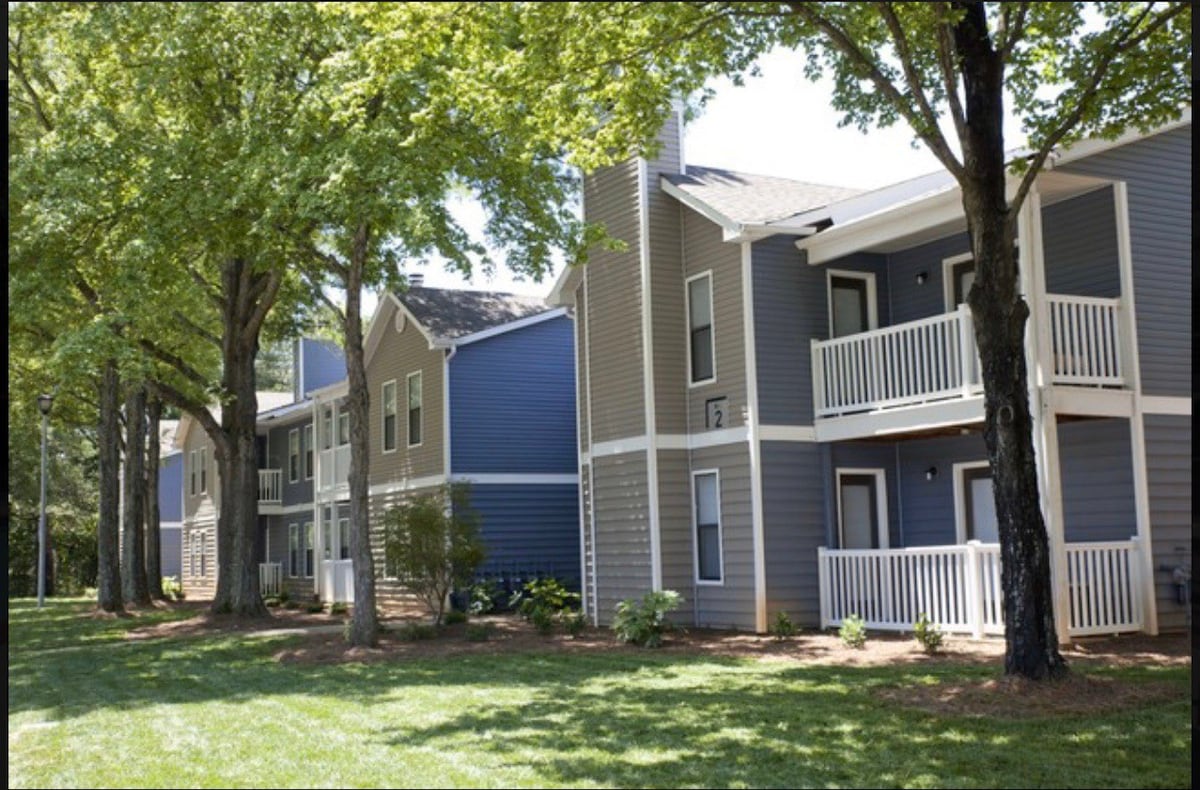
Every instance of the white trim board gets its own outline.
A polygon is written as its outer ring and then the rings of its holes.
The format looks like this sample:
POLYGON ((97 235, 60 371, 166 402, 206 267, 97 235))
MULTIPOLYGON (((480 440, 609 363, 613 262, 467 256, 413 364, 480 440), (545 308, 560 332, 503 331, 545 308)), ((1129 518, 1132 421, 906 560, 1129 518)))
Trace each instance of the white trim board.
POLYGON ((369 490, 369 496, 374 496, 438 486, 446 482, 446 476, 441 474, 415 478, 407 478, 403 480, 373 485, 369 490))
MULTIPOLYGON (((657 434, 655 447, 660 450, 696 450, 745 442, 751 439, 751 426, 745 425, 736 427, 690 434, 657 434)), ((630 453, 648 451, 650 444, 648 437, 644 434, 596 443, 591 449, 580 452, 580 463, 589 463, 590 459, 630 453)), ((788 442, 814 442, 818 440, 814 426, 768 425, 759 425, 759 441, 788 442)))
POLYGON ((1169 396, 1156 396, 1142 395, 1140 399, 1141 409, 1144 414, 1150 414, 1184 416, 1192 416, 1192 401, 1191 397, 1169 396))

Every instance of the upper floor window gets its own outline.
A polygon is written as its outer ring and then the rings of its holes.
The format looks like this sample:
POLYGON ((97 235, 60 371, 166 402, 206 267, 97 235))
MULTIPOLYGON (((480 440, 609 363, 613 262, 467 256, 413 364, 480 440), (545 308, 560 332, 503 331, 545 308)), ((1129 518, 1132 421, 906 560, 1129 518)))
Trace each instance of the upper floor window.
POLYGON ((207 460, 207 448, 203 447, 199 451, 199 493, 204 494, 207 490, 206 484, 207 460))
POLYGON ((327 450, 331 448, 333 440, 333 427, 334 429, 333 418, 334 408, 330 406, 322 409, 322 449, 327 450))
POLYGON ((396 450, 397 445, 397 419, 396 380, 391 380, 383 384, 382 389, 382 449, 384 453, 396 450))
POLYGON ((349 444, 350 438, 349 433, 349 413, 347 409, 343 408, 338 410, 337 423, 337 445, 341 446, 349 444))
POLYGON ((188 459, 189 473, 189 494, 195 496, 198 491, 197 485, 198 479, 197 458, 197 454, 194 450, 189 453, 188 459))
POLYGON ((830 324, 830 337, 834 338, 861 333, 876 328, 877 323, 875 275, 868 272, 828 271, 828 292, 830 324))
POLYGON ((294 429, 289 432, 288 439, 288 478, 290 483, 298 482, 300 470, 300 441, 298 429, 294 429))
POLYGON ((302 436, 302 442, 304 475, 305 480, 312 479, 314 472, 314 427, 311 423, 304 426, 302 436))
POLYGON ((422 373, 418 371, 408 375, 407 379, 408 403, 408 446, 413 447, 422 444, 422 373))
POLYGON ((689 367, 691 384, 700 384, 715 380, 715 349, 713 328, 712 279, 711 272, 706 272, 688 279, 686 292, 689 330, 689 367))

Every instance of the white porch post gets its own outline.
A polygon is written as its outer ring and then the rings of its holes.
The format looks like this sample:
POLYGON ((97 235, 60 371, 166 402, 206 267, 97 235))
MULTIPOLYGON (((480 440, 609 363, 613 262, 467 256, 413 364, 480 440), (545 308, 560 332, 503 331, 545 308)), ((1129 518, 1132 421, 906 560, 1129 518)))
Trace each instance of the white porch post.
POLYGON ((1045 266, 1041 220, 1040 193, 1035 183, 1018 214, 1019 276, 1030 311, 1025 342, 1031 415, 1033 424, 1041 509, 1047 530, 1055 626, 1060 645, 1069 642, 1069 597, 1056 415, 1049 398, 1053 372, 1045 280, 1045 266))

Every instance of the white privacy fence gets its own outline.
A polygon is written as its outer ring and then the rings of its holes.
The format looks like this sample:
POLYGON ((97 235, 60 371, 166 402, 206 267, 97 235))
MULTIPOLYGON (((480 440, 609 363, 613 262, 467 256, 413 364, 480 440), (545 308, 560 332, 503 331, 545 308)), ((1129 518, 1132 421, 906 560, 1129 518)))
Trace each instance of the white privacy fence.
MULTIPOLYGON (((986 634, 1004 634, 999 544, 983 544, 973 541, 965 545, 872 550, 842 550, 818 549, 818 575, 822 627, 837 626, 852 613, 862 618, 870 629, 910 631, 922 612, 947 632, 966 633, 977 637, 986 634)), ((1141 630, 1142 620, 1136 539, 1118 542, 1066 544, 1071 636, 1141 630)))
POLYGON ((282 471, 278 469, 259 469, 258 474, 258 502, 263 503, 280 503, 282 499, 282 471))

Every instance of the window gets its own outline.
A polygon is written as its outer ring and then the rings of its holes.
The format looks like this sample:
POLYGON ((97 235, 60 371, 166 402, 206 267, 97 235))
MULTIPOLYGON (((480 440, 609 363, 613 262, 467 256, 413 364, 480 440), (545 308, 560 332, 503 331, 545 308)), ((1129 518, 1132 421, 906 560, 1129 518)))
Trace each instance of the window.
POLYGON ((338 410, 337 425, 337 442, 338 446, 343 446, 349 444, 349 411, 343 408, 338 410))
POLYGON ((288 478, 290 483, 298 482, 300 470, 299 466, 300 462, 300 452, 299 429, 294 429, 289 431, 288 440, 288 478))
POLYGON ((322 553, 323 559, 327 561, 332 559, 332 537, 331 533, 332 527, 330 520, 322 519, 322 540, 323 538, 322 553))
POLYGON ((998 543, 998 521, 995 508, 992 473, 987 460, 953 465, 956 526, 957 539, 960 544, 973 539, 984 543, 998 543))
POLYGON ((719 475, 716 470, 700 471, 692 473, 696 555, 695 566, 697 582, 721 583, 723 580, 720 514, 719 475))
POLYGON ((875 280, 874 274, 866 272, 834 271, 830 270, 828 274, 830 329, 830 337, 835 338, 865 332, 877 327, 875 280))
POLYGON ((304 577, 312 577, 314 572, 314 530, 312 521, 304 524, 303 540, 304 556, 304 577))
POLYGON ((837 503, 838 511, 839 547, 843 549, 875 549, 888 547, 888 537, 885 472, 881 469, 838 469, 836 474, 838 493, 837 503))
POLYGON ((302 437, 302 443, 304 463, 304 478, 308 480, 313 478, 314 470, 314 427, 311 423, 304 426, 302 437))
POLYGON ((199 576, 203 578, 207 576, 206 549, 206 534, 202 532, 198 535, 199 541, 199 576))
POLYGON ((299 575, 300 542, 299 529, 299 524, 290 524, 289 529, 288 576, 294 577, 299 575))
POLYGON ((408 375, 407 379, 408 401, 408 446, 413 447, 422 444, 422 373, 419 371, 408 375))
POLYGON ((207 447, 202 447, 199 451, 199 493, 204 494, 207 490, 206 484, 207 470, 207 447))
POLYGON ((194 577, 198 574, 199 550, 199 533, 195 532, 190 535, 188 559, 189 561, 189 574, 194 577))
POLYGON ((189 453, 188 468, 189 466, 189 494, 193 496, 197 495, 197 454, 194 450, 189 453))
POLYGON ((397 444, 397 418, 396 381, 392 380, 384 383, 382 387, 382 402, 383 452, 391 452, 396 450, 397 444))
POLYGON ((689 325, 689 367, 691 384, 707 383, 715 380, 715 352, 713 332, 712 281, 711 271, 688 279, 687 284, 687 306, 689 325))
POLYGON ((945 293, 945 307, 948 312, 956 310, 959 305, 965 302, 975 278, 975 269, 973 257, 968 253, 943 260, 943 277, 945 293))
POLYGON ((349 525, 350 523, 348 518, 342 518, 338 520, 339 546, 339 559, 345 560, 350 558, 350 548, 349 525))
POLYGON ((322 448, 326 450, 330 449, 332 445, 333 435, 333 407, 327 407, 323 409, 322 448))

